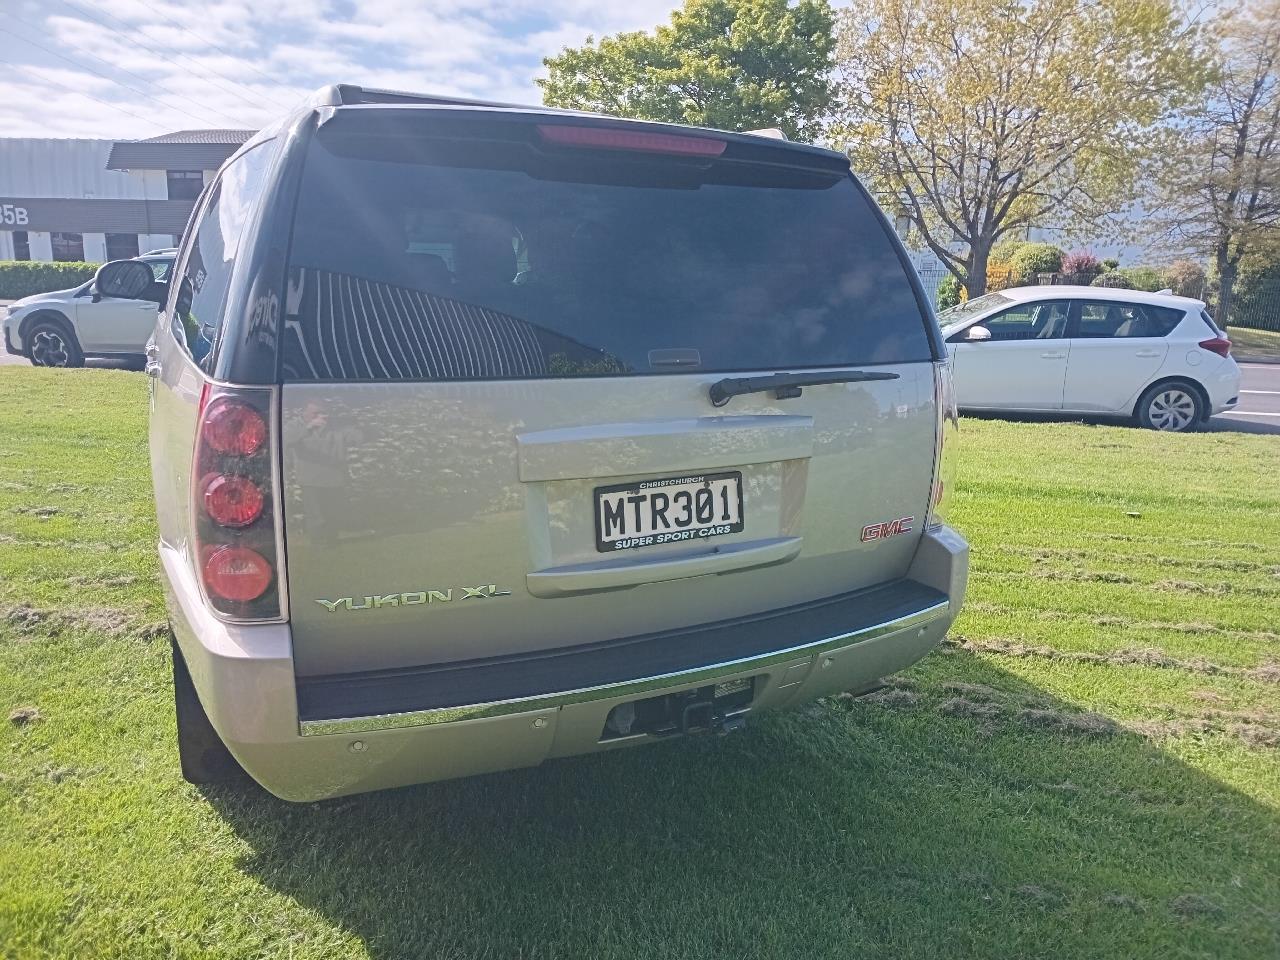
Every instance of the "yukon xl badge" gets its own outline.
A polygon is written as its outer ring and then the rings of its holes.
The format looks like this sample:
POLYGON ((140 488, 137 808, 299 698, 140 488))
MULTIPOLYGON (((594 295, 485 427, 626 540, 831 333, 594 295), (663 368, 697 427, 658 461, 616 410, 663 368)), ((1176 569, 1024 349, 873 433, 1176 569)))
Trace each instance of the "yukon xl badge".
POLYGON ((464 587, 436 590, 414 591, 352 598, 348 597, 334 600, 317 598, 315 602, 323 606, 330 612, 335 612, 339 609, 352 610, 363 610, 450 602, 471 599, 485 599, 511 595, 509 590, 499 590, 494 583, 473 587, 464 587))

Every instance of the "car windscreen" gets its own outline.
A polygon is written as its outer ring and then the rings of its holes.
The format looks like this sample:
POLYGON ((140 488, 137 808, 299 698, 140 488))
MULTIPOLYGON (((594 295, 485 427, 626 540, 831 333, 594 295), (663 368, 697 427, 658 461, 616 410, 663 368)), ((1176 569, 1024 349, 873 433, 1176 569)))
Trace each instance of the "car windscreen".
POLYGON ((941 327, 946 328, 1005 304, 1012 303, 1011 299, 997 292, 993 292, 974 299, 962 302, 940 312, 936 318, 941 327))
POLYGON ((896 245, 871 203, 850 175, 761 164, 690 164, 677 159, 612 155, 599 150, 535 156, 504 146, 419 142, 411 149, 316 136, 306 159, 293 230, 282 366, 286 380, 430 380, 638 375, 693 371, 751 371, 928 361, 933 357, 925 316, 896 245))

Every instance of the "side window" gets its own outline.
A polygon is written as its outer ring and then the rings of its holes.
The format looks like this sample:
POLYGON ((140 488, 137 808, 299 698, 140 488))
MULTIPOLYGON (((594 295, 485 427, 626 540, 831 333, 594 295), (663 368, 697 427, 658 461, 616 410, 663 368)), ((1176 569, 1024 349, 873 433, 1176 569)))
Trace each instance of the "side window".
POLYGON ((980 323, 991 333, 991 341, 1041 340, 1063 338, 1065 334, 1070 305, 1066 302, 1039 302, 1018 305, 994 315, 980 323))
POLYGON ((209 353, 222 322, 226 297, 244 228, 262 190, 274 151, 272 141, 254 148, 224 168, 209 190, 190 227, 174 274, 175 284, 171 297, 172 310, 171 325, 174 336, 198 364, 202 363, 209 353))
POLYGON ((1087 301, 1081 303, 1080 319, 1076 336, 1086 339, 1163 337, 1170 333, 1182 319, 1183 312, 1172 308, 1112 301, 1087 301))

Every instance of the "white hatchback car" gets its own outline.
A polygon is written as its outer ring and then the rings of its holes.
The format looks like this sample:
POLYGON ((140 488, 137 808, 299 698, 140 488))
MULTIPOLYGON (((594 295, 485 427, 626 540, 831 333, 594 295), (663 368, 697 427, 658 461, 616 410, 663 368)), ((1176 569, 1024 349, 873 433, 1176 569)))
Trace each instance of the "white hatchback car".
MULTIPOLYGON (((71 367, 82 366, 86 357, 121 358, 140 363, 144 358, 146 344, 154 329, 158 307, 156 300, 129 300, 97 296, 92 280, 77 287, 29 296, 11 303, 3 320, 5 347, 9 353, 27 357, 36 366, 71 367)), ((166 251, 157 251, 138 258, 152 269, 158 296, 166 283, 175 255, 166 251)))
POLYGON ((1133 417, 1145 427, 1170 431, 1193 429, 1213 415, 1236 407, 1241 373, 1230 353, 1230 342, 1214 324, 1201 301, 1162 293, 1080 286, 1033 286, 990 293, 942 312, 938 317, 950 356, 958 406, 977 411, 1062 412, 1133 417))

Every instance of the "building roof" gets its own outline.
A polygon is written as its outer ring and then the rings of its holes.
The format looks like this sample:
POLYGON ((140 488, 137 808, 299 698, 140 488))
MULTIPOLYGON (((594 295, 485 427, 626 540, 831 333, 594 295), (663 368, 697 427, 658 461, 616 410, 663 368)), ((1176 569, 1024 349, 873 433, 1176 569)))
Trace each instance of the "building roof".
POLYGON ((244 144, 253 134, 255 130, 225 129, 198 129, 178 131, 134 142, 147 143, 200 144, 244 144))
POLYGON ((179 131, 143 140, 119 141, 113 143, 106 167, 112 170, 215 170, 254 134, 253 130, 219 129, 200 129, 179 131))

